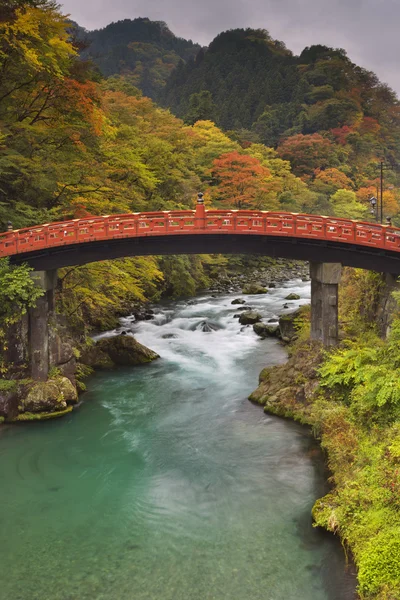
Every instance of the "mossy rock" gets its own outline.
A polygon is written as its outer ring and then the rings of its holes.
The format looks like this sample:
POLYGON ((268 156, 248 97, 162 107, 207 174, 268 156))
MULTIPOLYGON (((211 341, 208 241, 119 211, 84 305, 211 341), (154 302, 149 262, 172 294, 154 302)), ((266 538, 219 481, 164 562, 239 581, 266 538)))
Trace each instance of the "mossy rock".
POLYGON ((245 285, 242 290, 243 295, 244 294, 251 295, 264 294, 268 293, 268 292, 267 288, 266 288, 259 283, 251 283, 246 285, 245 285))
POLYGON ((263 339, 270 337, 278 337, 280 333, 278 324, 274 325, 267 324, 260 322, 253 324, 253 329, 255 333, 263 339))
POLYGON ((115 363, 111 359, 109 355, 99 347, 99 344, 95 344, 87 347, 81 353, 80 361, 85 365, 97 370, 101 370, 110 369, 115 367, 115 363))
POLYGON ((20 402, 19 411, 23 413, 27 413, 57 412, 66 409, 67 405, 76 403, 78 398, 76 389, 68 378, 64 377, 57 377, 46 382, 36 382, 30 389, 26 397, 20 402))
POLYGON ((128 366, 133 366, 148 363, 160 357, 156 352, 155 352, 141 344, 132 336, 128 335, 119 335, 117 336, 103 339, 97 342, 98 347, 109 356, 115 365, 128 366))
POLYGON ((245 304, 246 301, 243 299, 236 298, 238 299, 234 299, 231 303, 232 305, 236 305, 245 304))
POLYGON ((242 313, 239 318, 239 322, 243 325, 254 324, 261 321, 261 315, 258 313, 254 311, 248 311, 242 313))
POLYGON ((23 422, 27 422, 48 420, 62 417, 72 412, 73 408, 72 406, 68 406, 62 410, 50 412, 41 412, 35 413, 27 412, 19 414, 18 416, 8 421, 12 423, 23 422))
POLYGON ((295 293, 290 293, 289 295, 285 297, 285 300, 299 300, 301 296, 295 293))
POLYGON ((0 425, 4 423, 5 419, 3 416, 0 416, 0 425))

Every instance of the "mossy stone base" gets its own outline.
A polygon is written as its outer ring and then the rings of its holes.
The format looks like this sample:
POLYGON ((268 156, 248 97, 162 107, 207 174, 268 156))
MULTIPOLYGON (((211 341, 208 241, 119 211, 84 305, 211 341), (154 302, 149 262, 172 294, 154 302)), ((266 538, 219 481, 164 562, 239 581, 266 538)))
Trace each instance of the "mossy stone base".
POLYGON ((28 412, 22 413, 17 416, 9 421, 8 422, 14 423, 19 422, 23 422, 40 421, 52 419, 59 418, 67 414, 72 412, 73 408, 72 406, 67 406, 64 410, 51 412, 42 412, 34 413, 28 412))

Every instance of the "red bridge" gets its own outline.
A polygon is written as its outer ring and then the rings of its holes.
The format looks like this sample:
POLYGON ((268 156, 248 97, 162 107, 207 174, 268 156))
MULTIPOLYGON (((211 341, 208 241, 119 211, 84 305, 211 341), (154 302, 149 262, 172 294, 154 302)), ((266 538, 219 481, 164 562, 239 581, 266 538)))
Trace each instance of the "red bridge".
POLYGON ((47 224, 8 232, 0 234, 0 257, 10 256, 13 263, 27 262, 36 270, 48 270, 102 260, 139 255, 222 253, 258 254, 319 262, 332 262, 384 272, 400 273, 400 229, 377 224, 323 216, 277 212, 234 210, 206 210, 200 202, 195 210, 137 213, 85 218, 47 224))

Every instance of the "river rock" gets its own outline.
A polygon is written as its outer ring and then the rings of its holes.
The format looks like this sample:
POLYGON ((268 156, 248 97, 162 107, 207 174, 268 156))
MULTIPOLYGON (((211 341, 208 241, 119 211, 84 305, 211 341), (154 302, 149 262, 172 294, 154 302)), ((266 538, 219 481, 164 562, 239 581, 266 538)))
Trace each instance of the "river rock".
POLYGON ((159 358, 159 355, 155 352, 141 344, 131 335, 121 336, 119 335, 114 337, 104 338, 97 342, 99 349, 106 353, 115 365, 130 366, 144 364, 159 358))
POLYGON ((83 364, 93 368, 93 369, 100 370, 113 368, 115 365, 108 354, 101 349, 98 344, 93 344, 95 345, 88 346, 82 351, 81 355, 80 360, 83 364))
POLYGON ((246 301, 244 299, 236 298, 238 299, 234 299, 231 303, 232 305, 245 304, 246 301))
POLYGON ((286 342, 290 342, 294 340, 297 336, 297 329, 295 323, 296 320, 300 315, 302 311, 300 309, 288 314, 280 316, 279 321, 279 327, 281 332, 282 340, 286 342))
POLYGON ((285 297, 285 300, 299 300, 301 296, 295 293, 291 293, 285 297))
POLYGON ((263 339, 270 337, 275 337, 279 336, 280 332, 278 324, 274 325, 270 325, 260 322, 258 322, 253 325, 253 329, 255 333, 263 339))
POLYGON ((261 283, 250 283, 243 287, 242 292, 244 294, 251 295, 264 294, 268 293, 268 292, 267 288, 261 285, 261 283))
POLYGON ((18 388, 16 386, 9 389, 0 390, 0 419, 4 420, 8 418, 17 416, 18 412, 18 408, 20 397, 18 388))
POLYGON ((20 403, 19 408, 20 412, 28 412, 32 413, 62 411, 69 405, 74 404, 78 401, 78 397, 76 389, 68 378, 64 377, 58 377, 44 382, 37 382, 31 387, 26 397, 20 403))
POLYGON ((220 328, 219 327, 212 323, 205 321, 203 321, 198 328, 197 326, 196 329, 199 328, 203 332, 211 332, 216 331, 220 328))
POLYGON ((261 315, 258 313, 254 311, 247 311, 249 312, 244 312, 240 315, 239 322, 243 325, 254 324, 260 321, 261 321, 261 315))

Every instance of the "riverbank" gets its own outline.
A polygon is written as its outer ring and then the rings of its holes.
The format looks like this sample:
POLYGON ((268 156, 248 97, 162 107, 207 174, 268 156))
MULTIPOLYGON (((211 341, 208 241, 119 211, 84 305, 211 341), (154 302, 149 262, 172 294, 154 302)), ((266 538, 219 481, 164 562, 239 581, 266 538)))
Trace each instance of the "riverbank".
MULTIPOLYGON (((372 600, 398 600, 400 596, 400 427, 399 420, 376 411, 375 418, 370 405, 367 418, 354 408, 346 392, 354 385, 355 376, 363 364, 362 354, 345 345, 340 349, 327 354, 319 344, 304 340, 295 344, 288 361, 285 365, 265 368, 261 373, 259 386, 248 399, 264 407, 265 412, 294 420, 310 426, 326 454, 332 489, 327 495, 316 501, 313 510, 314 523, 339 536, 346 551, 352 553, 358 572, 360 598, 372 600), (340 379, 338 365, 343 356, 347 362, 343 369, 344 378, 340 379), (332 373, 336 374, 337 385, 333 383, 332 373)), ((375 338, 368 343, 384 349, 385 343, 375 338)))

